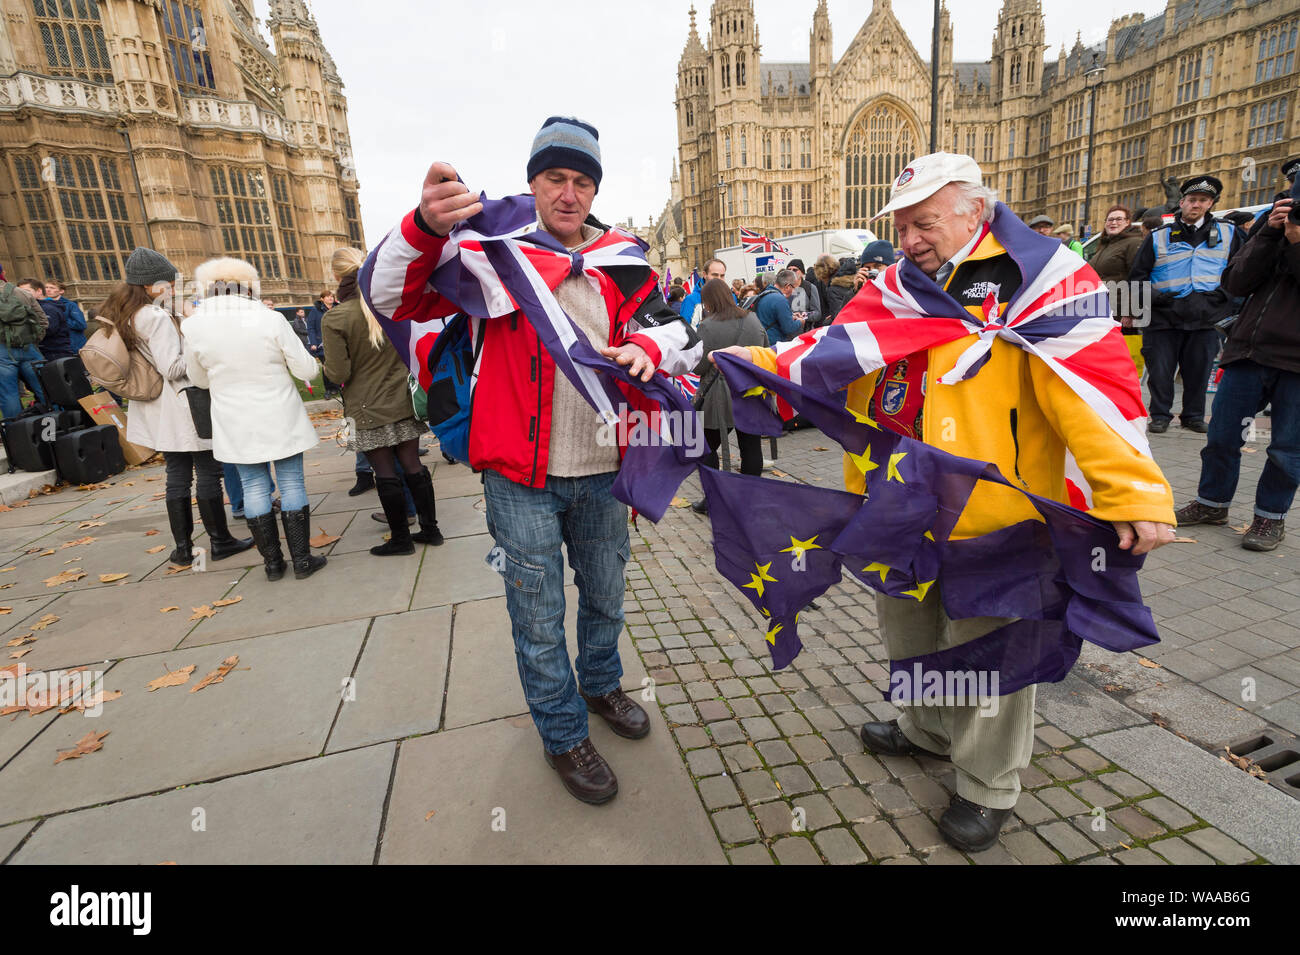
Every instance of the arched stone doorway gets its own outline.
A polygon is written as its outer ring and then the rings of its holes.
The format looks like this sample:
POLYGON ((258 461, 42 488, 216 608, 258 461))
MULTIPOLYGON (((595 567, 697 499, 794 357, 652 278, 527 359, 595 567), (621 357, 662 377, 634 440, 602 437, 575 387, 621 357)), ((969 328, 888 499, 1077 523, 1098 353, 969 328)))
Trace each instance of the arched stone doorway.
POLYGON ((897 237, 889 218, 883 219, 872 225, 869 217, 887 204, 892 184, 908 162, 919 154, 920 134, 912 112, 892 99, 880 98, 862 108, 844 140, 844 218, 846 229, 868 228, 897 245, 897 237))

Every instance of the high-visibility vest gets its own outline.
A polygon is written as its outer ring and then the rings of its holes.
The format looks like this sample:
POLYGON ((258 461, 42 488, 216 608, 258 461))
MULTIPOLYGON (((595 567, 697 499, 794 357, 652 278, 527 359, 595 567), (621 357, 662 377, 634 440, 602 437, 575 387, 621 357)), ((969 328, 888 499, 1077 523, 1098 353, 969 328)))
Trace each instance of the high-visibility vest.
POLYGON ((1204 244, 1194 246, 1184 241, 1169 242, 1173 229, 1168 227, 1155 231, 1152 236, 1156 261, 1151 273, 1152 290, 1156 292, 1172 292, 1176 298, 1182 298, 1194 291, 1209 291, 1219 288, 1222 272, 1227 267, 1235 227, 1231 223, 1216 221, 1204 244))

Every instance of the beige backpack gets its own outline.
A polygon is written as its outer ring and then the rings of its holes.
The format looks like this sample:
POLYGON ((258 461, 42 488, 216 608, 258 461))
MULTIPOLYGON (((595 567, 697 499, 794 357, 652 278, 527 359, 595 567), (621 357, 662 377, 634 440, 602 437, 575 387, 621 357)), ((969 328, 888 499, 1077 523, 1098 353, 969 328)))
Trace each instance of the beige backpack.
POLYGON ((123 338, 111 325, 95 330, 78 354, 91 381, 117 395, 132 400, 154 400, 162 393, 163 379, 143 347, 134 351, 128 351, 123 338))

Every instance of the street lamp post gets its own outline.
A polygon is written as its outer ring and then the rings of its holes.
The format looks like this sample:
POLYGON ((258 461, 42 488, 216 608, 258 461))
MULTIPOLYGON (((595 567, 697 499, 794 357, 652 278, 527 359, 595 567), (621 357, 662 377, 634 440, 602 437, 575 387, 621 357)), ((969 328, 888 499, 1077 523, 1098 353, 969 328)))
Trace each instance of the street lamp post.
POLYGON ((728 190, 727 183, 720 174, 718 181, 719 201, 719 213, 722 227, 720 248, 725 248, 727 231, 726 226, 726 198, 728 190))
POLYGON ((1085 185, 1085 195, 1080 232, 1081 239, 1087 239, 1090 234, 1089 218, 1093 165, 1093 148, 1095 129, 1095 102, 1097 90, 1101 83, 1101 77, 1106 67, 1097 65, 1097 54, 1093 53, 1091 68, 1084 72, 1085 84, 1089 91, 1089 130, 1087 152, 1087 167, 1085 185), (1097 82, 1093 83, 1094 77, 1097 82))

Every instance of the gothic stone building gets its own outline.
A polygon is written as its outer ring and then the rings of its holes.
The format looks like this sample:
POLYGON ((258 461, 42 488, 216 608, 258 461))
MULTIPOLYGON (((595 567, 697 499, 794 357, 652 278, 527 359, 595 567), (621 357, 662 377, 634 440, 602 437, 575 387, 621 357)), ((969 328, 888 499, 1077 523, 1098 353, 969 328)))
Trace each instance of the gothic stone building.
POLYGON ((152 245, 189 276, 200 261, 226 253, 252 261, 262 277, 263 293, 279 302, 307 302, 327 285, 327 259, 337 246, 363 244, 343 84, 303 0, 270 0, 271 51, 258 28, 251 0, 5 0, 0 25, 0 258, 9 277, 61 278, 73 298, 97 303, 121 276, 124 260, 135 245, 152 245))
MULTIPOLYGON (((1297 3, 1293 0, 1171 0, 1163 15, 1147 20, 1139 13, 1112 22, 1104 42, 1044 58, 1044 21, 1039 0, 1004 0, 987 62, 952 62, 953 27, 946 7, 940 17, 938 148, 973 156, 1000 197, 1025 219, 1040 213, 1081 228, 1087 191, 1091 100, 1096 97, 1089 222, 1097 228, 1108 206, 1118 201, 1133 209, 1165 202, 1162 179, 1212 173, 1226 184, 1221 208, 1267 201, 1279 187, 1279 163, 1300 151, 1296 96, 1297 3)), ((740 225, 777 237, 818 229, 862 227, 886 203, 891 183, 911 158, 929 151, 931 87, 929 63, 907 38, 887 0, 878 0, 839 61, 832 59, 832 31, 824 0, 813 14, 808 63, 763 62, 751 0, 714 0, 709 16, 707 48, 696 30, 694 9, 679 66, 676 98, 682 263, 697 267, 717 248, 735 244, 740 225)), ((888 220, 872 226, 883 238, 896 238, 888 220)))

